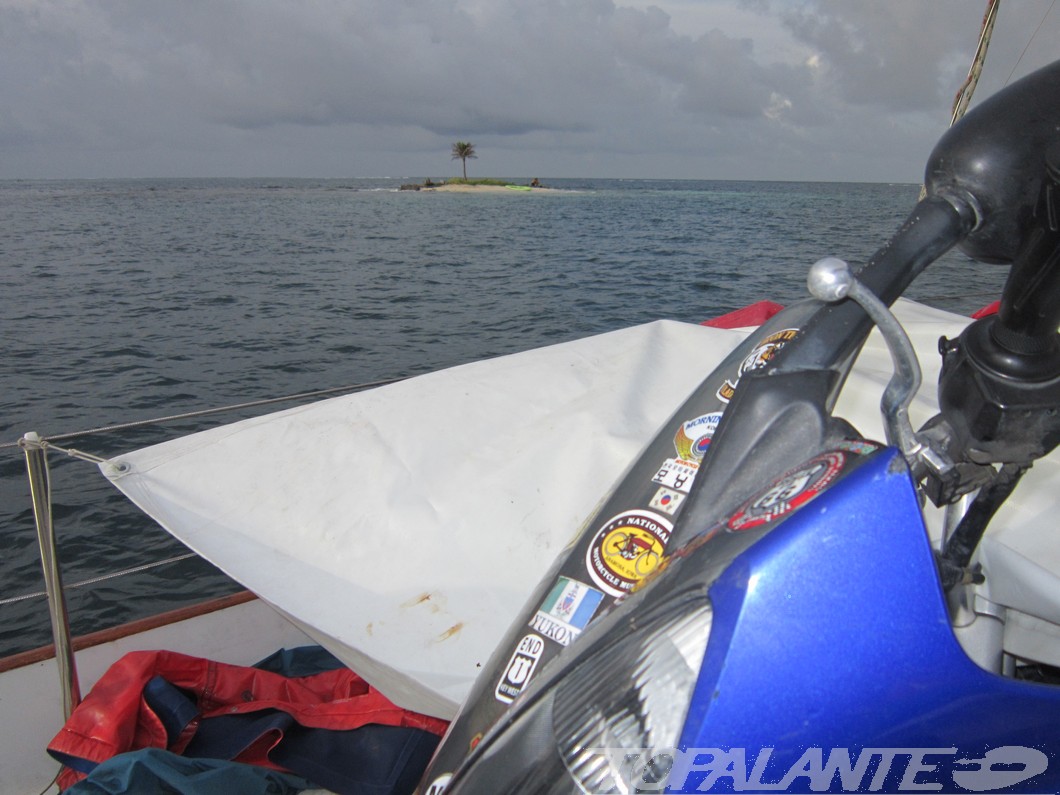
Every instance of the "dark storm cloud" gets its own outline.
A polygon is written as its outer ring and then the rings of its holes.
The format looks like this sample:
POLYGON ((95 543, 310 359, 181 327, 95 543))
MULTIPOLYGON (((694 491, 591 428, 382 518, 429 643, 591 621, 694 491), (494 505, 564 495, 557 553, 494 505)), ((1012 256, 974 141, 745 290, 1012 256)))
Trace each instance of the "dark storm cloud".
MULTIPOLYGON (((346 175, 441 173, 452 138, 473 139, 490 173, 557 173, 595 175, 886 179, 892 164, 919 159, 944 125, 951 96, 968 68, 982 9, 966 0, 884 3, 854 0, 789 3, 665 0, 656 7, 639 0, 199 0, 178 3, 141 0, 0 0, 0 176, 203 174, 281 174, 346 175)), ((990 57, 1004 64, 991 78, 998 87, 1046 5, 1030 2, 1002 10, 1006 36, 990 57)))

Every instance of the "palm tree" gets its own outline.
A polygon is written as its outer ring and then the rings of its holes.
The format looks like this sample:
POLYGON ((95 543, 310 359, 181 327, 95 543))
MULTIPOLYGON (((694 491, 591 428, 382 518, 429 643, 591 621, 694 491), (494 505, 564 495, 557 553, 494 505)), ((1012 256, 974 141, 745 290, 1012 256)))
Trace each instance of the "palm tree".
POLYGON ((452 155, 451 159, 461 159, 463 166, 463 179, 467 181, 466 164, 466 159, 476 159, 476 156, 473 143, 458 141, 452 145, 452 155))

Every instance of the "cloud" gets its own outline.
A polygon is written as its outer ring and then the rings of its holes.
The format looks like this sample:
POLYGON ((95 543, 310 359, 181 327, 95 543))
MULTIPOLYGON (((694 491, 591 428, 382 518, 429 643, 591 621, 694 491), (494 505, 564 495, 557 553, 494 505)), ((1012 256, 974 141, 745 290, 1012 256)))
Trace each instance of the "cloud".
POLYGON ((848 4, 830 1, 793 7, 781 13, 781 18, 796 38, 816 50, 819 62, 828 66, 830 79, 829 84, 844 101, 858 105, 866 104, 894 111, 936 110, 941 99, 939 80, 946 86, 955 86, 959 76, 948 61, 951 53, 974 44, 976 16, 965 15, 972 24, 961 24, 951 3, 848 4), (931 40, 925 40, 926 31, 931 31, 931 40))
MULTIPOLYGON (((939 132, 978 35, 979 13, 962 0, 889 4, 849 0, 737 3, 721 0, 462 0, 286 0, 0 0, 0 176, 314 173, 318 174, 440 173, 427 164, 446 164, 451 138, 472 139, 480 152, 480 167, 497 174, 519 167, 546 175, 548 164, 578 175, 809 178, 878 178, 895 158, 921 152, 939 132)), ((1019 5, 1005 24, 1023 29, 1042 4, 1019 5)))

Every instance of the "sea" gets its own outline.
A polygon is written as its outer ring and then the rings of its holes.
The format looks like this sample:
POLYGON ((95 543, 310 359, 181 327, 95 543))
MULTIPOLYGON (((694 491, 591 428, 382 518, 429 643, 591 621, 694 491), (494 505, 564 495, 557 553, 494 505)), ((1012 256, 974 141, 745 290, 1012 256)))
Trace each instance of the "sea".
MULTIPOLYGON (((88 431, 243 403, 412 375, 665 318, 695 323, 765 298, 785 304, 804 297, 807 267, 822 256, 837 256, 859 266, 887 241, 917 201, 918 185, 667 180, 543 179, 551 191, 456 193, 398 190, 407 179, 165 179, 0 182, 0 650, 0 656, 48 644, 51 637, 24 458, 17 441, 33 431, 60 446, 104 457, 287 405, 274 405, 93 433, 88 431)), ((54 524, 73 631, 81 634, 239 589, 222 573, 193 555, 133 507, 87 461, 53 450, 49 455, 54 524)), ((1006 269, 981 265, 954 251, 925 271, 907 296, 952 311, 969 313, 998 297, 1006 269)))

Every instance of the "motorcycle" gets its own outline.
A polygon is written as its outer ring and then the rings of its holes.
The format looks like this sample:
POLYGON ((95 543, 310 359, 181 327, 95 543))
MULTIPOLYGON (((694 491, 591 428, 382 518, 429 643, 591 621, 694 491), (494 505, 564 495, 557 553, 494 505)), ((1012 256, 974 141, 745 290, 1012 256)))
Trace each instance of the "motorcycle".
POLYGON ((433 795, 521 793, 802 792, 1060 792, 1060 582, 1049 570, 1049 510, 1040 510, 1030 550, 1018 562, 1008 546, 982 543, 991 520, 1033 465, 1056 448, 1060 432, 1060 60, 984 101, 941 138, 926 164, 925 195, 899 230, 855 276, 842 260, 826 257, 809 270, 810 298, 781 311, 732 352, 672 417, 552 568, 492 656, 429 766, 417 792, 433 795), (998 313, 975 321, 954 339, 942 338, 937 415, 915 431, 907 411, 921 375, 916 354, 890 307, 921 271, 954 246, 979 262, 1011 265, 998 313), (852 364, 874 326, 884 334, 894 372, 881 398, 885 440, 869 439, 834 411, 852 364), (933 540, 923 517, 928 502, 946 511, 946 525, 933 540))

